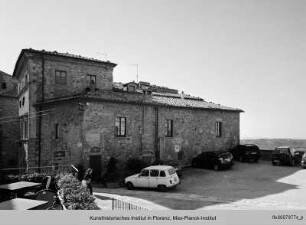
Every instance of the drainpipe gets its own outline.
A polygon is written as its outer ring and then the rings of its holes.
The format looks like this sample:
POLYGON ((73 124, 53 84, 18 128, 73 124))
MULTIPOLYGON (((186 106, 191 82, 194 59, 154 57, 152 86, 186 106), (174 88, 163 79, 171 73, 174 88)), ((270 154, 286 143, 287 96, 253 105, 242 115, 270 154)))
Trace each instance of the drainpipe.
MULTIPOLYGON (((41 152, 42 146, 41 142, 42 136, 42 107, 40 104, 39 108, 38 117, 38 172, 41 172, 41 152)), ((45 64, 45 60, 43 54, 41 54, 42 66, 42 83, 41 90, 42 88, 41 102, 45 101, 44 100, 44 88, 45 72, 45 68, 44 70, 45 64)))
POLYGON ((145 112, 144 105, 142 105, 142 120, 141 127, 140 142, 140 152, 141 156, 143 152, 143 143, 144 127, 144 114, 145 112))
POLYGON ((156 107, 154 108, 155 114, 155 141, 154 145, 155 151, 155 160, 158 161, 160 160, 160 154, 158 146, 158 132, 159 126, 158 128, 159 118, 159 112, 158 107, 156 107))

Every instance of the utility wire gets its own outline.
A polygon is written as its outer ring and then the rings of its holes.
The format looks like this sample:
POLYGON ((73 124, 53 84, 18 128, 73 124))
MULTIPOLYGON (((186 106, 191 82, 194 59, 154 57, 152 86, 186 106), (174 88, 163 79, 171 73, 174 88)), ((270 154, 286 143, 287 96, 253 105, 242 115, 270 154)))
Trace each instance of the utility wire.
MULTIPOLYGON (((19 117, 18 119, 13 119, 5 121, 0 121, 0 124, 11 122, 20 122, 20 121, 19 117)), ((38 115, 34 116, 34 115, 27 117, 31 119, 33 118, 37 118, 38 117, 48 115, 53 113, 45 113, 43 114, 38 115)))
MULTIPOLYGON (((29 111, 29 114, 34 113, 39 113, 40 112, 51 111, 55 109, 48 109, 48 110, 34 111, 29 111)), ((1 117, 0 120, 10 118, 17 118, 15 117, 19 118, 22 116, 10 116, 8 117, 1 117)))

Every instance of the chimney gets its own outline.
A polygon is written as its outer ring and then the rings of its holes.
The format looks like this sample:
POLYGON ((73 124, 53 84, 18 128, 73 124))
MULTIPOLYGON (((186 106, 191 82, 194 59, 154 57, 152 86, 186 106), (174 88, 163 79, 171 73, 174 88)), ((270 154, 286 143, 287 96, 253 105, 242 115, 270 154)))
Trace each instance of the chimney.
POLYGON ((182 90, 181 94, 181 98, 184 99, 185 94, 184 93, 182 90))

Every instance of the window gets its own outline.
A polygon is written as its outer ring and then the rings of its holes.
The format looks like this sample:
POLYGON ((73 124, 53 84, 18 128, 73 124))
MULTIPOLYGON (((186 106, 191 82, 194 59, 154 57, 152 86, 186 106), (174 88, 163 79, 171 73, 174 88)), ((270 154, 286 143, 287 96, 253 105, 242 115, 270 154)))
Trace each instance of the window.
POLYGON ((94 75, 87 75, 86 80, 86 86, 88 87, 92 87, 92 85, 95 89, 96 85, 96 76, 94 75))
POLYGON ((60 133, 60 127, 58 123, 56 123, 55 126, 55 139, 59 139, 60 133))
POLYGON ((157 170, 151 170, 150 173, 150 177, 158 177, 159 171, 157 170))
POLYGON ((149 175, 149 170, 143 170, 140 175, 141 176, 143 176, 148 177, 149 175))
POLYGON ((169 169, 168 171, 169 175, 172 175, 176 173, 176 170, 174 169, 169 169))
POLYGON ((165 171, 160 171, 160 177, 166 177, 165 171))
POLYGON ((115 133, 117 137, 122 137, 126 136, 126 118, 124 117, 116 117, 115 126, 115 133))
POLYGON ((221 137, 222 135, 222 122, 217 122, 216 121, 215 126, 216 137, 221 137))
POLYGON ((2 84, 2 89, 6 89, 7 86, 5 82, 3 83, 2 84))
POLYGON ((173 137, 173 120, 166 120, 166 137, 173 137))
POLYGON ((66 71, 62 71, 56 70, 55 73, 55 84, 65 85, 67 84, 67 80, 66 71))

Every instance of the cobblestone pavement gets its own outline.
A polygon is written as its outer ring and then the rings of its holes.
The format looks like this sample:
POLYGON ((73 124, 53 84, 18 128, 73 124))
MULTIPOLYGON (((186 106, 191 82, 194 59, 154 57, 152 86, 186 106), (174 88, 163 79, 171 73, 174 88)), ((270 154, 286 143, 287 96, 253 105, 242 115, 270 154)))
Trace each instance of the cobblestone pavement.
POLYGON ((218 209, 306 209, 306 170, 303 170, 298 167, 273 166, 268 162, 262 161, 258 163, 236 163, 233 169, 224 171, 214 171, 189 168, 185 169, 181 185, 178 186, 177 189, 166 192, 158 192, 154 190, 127 190, 124 188, 95 188, 94 191, 98 193, 121 196, 121 198, 132 203, 138 203, 150 209, 176 209, 195 210, 218 209))

